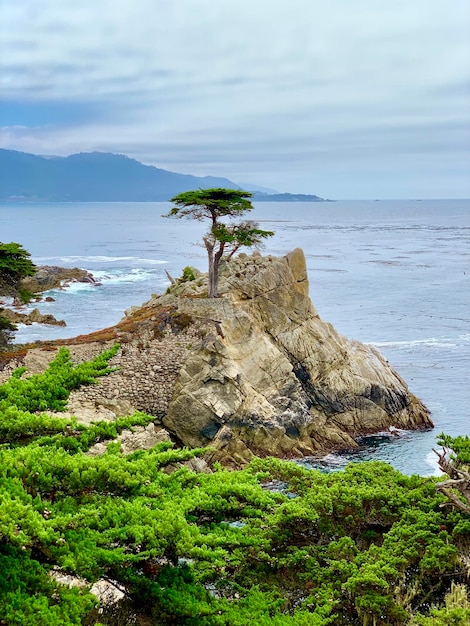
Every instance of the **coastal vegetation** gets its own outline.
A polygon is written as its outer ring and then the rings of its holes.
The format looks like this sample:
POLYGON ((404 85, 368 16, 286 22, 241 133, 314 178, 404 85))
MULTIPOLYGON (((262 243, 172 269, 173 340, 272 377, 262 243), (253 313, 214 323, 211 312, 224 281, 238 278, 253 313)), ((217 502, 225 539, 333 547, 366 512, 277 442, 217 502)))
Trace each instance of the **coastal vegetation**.
POLYGON ((17 297, 22 298, 21 287, 20 283, 23 278, 34 275, 37 268, 30 259, 30 253, 24 249, 22 245, 14 242, 8 243, 0 243, 0 294, 5 295, 11 295, 17 297))
POLYGON ((175 206, 163 217, 173 217, 194 219, 198 221, 209 220, 210 224, 208 231, 202 239, 208 255, 208 298, 217 297, 219 268, 220 262, 225 253, 229 259, 242 247, 259 247, 263 240, 275 234, 271 231, 260 230, 258 223, 248 220, 226 224, 220 218, 227 218, 240 217, 254 208, 250 200, 253 194, 246 191, 222 188, 213 188, 209 189, 201 189, 185 192, 173 197, 171 201, 175 206))
MULTIPOLYGON (((34 295, 21 287, 21 282, 23 278, 34 275, 37 269, 30 259, 30 253, 23 248, 23 246, 15 242, 5 243, 0 243, 0 295, 13 297, 22 302, 27 302, 34 295)), ((0 349, 6 348, 9 344, 16 326, 8 318, 1 314, 2 309, 0 307, 0 349)))
POLYGON ((440 489, 439 479, 403 475, 382 461, 350 465, 344 471, 326 474, 273 458, 256 458, 242 470, 229 472, 216 464, 211 473, 197 473, 188 466, 189 459, 204 455, 204 449, 177 449, 168 442, 124 456, 114 440, 121 431, 150 423, 153 418, 140 412, 113 422, 98 422, 85 426, 60 415, 71 391, 109 374, 117 346, 88 362, 75 365, 64 347, 45 373, 31 376, 20 367, 0 389, 0 624, 11 626, 48 626, 148 624, 317 626, 463 626, 469 623, 470 524, 464 487, 470 461, 470 438, 441 436, 440 462, 454 472, 440 489), (123 596, 117 604, 98 603, 89 588, 98 581, 106 581, 123 596), (93 457, 88 451, 96 442, 109 442, 105 454, 93 457))

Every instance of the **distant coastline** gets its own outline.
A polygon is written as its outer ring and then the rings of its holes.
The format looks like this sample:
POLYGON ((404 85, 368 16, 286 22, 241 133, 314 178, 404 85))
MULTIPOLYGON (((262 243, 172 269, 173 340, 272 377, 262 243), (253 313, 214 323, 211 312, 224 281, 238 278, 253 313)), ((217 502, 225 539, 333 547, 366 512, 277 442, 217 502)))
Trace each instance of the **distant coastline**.
POLYGON ((146 165, 124 155, 98 152, 74 154, 67 157, 48 157, 11 150, 0 149, 0 202, 167 202, 174 196, 185 191, 218 187, 237 189, 246 189, 253 193, 253 200, 268 202, 324 202, 325 200, 316 195, 265 192, 253 185, 253 190, 249 190, 249 185, 242 186, 226 178, 207 176, 201 177, 177 173, 146 165))
POLYGON ((335 200, 325 199, 320 197, 316 195, 308 194, 302 194, 280 193, 274 194, 258 193, 254 193, 253 197, 253 201, 260 202, 258 201, 271 202, 335 202, 335 200))
MULTIPOLYGON (((289 193, 269 194, 260 194, 254 191, 252 201, 255 202, 302 202, 306 203, 317 202, 337 202, 333 199, 325 199, 315 195, 307 194, 293 194, 289 193)), ((31 197, 14 196, 7 198, 0 198, 0 203, 31 203, 58 202, 65 203, 86 202, 110 202, 106 200, 71 200, 67 198, 50 200, 37 197, 31 197)), ((124 200, 115 200, 111 202, 163 202, 167 200, 135 200, 128 199, 124 200)))

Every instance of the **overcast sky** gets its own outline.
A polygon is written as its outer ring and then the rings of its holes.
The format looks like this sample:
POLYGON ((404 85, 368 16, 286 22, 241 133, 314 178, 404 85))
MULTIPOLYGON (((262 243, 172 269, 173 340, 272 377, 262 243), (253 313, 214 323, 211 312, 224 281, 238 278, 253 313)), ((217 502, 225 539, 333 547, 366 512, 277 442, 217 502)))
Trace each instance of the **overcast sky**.
POLYGON ((470 0, 76 0, 0 0, 0 147, 36 153, 61 155, 94 150, 121 153, 158 167, 183 173, 225 176, 238 183, 263 185, 281 191, 317 194, 328 198, 470 198, 470 0))

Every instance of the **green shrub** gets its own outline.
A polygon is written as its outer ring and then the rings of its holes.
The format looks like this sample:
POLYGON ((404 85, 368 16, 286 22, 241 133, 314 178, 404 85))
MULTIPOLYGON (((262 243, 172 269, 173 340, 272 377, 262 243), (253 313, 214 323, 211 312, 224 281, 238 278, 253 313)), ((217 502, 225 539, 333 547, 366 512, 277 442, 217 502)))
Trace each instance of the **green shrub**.
MULTIPOLYGON (((343 472, 324 474, 276 459, 254 459, 247 468, 233 473, 218 466, 212 474, 196 474, 183 464, 204 450, 175 449, 169 442, 123 457, 118 444, 110 444, 103 456, 89 456, 86 451, 97 441, 111 441, 125 428, 147 425, 153 417, 139 413, 110 422, 79 425, 76 420, 49 416, 43 411, 63 409, 70 391, 112 371, 108 364, 117 347, 75 367, 67 350, 62 350, 44 374, 24 378, 25 369, 18 369, 0 391, 0 624, 57 625, 97 624, 96 602, 86 588, 67 588, 49 576, 52 568, 93 582, 104 576, 127 590, 125 614, 114 608, 99 613, 99 622, 108 626, 144 619, 153 624, 316 626, 443 626, 469 623, 467 555, 470 550, 470 519, 461 511, 441 506, 446 499, 436 491, 436 479, 404 476, 383 462, 349 465, 343 472), (271 491, 267 486, 274 480, 285 486, 281 492, 271 491)), ((467 459, 467 443, 456 439, 453 455, 467 459)))
POLYGON ((194 269, 189 266, 183 267, 182 276, 178 279, 178 283, 182 283, 191 281, 195 280, 196 277, 194 273, 194 269))

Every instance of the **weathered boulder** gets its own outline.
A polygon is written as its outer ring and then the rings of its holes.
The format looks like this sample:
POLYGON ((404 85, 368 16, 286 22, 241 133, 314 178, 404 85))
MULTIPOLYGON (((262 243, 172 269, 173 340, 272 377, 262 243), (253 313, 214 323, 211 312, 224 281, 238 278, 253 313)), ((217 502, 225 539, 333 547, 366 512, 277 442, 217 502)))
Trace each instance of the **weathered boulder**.
MULTIPOLYGON (((131 430, 124 430, 114 441, 120 442, 122 454, 126 456, 138 450, 148 450, 153 448, 160 443, 165 442, 171 442, 171 438, 168 432, 164 429, 160 428, 156 428, 154 424, 150 423, 145 427, 135 427, 131 430)), ((98 456, 104 454, 107 449, 109 442, 100 442, 91 447, 86 454, 92 456, 98 456)))
MULTIPOLYGON (((233 464, 243 464, 254 454, 294 457, 309 455, 333 448, 355 446, 354 437, 385 430, 392 426, 405 429, 432 428, 428 410, 409 390, 406 384, 376 349, 344 337, 319 317, 308 296, 308 276, 303 252, 299 248, 282 258, 240 255, 221 267, 219 299, 203 298, 205 283, 199 277, 197 285, 178 286, 178 310, 193 318, 207 321, 209 330, 202 341, 192 348, 179 373, 167 414, 163 421, 166 428, 189 447, 211 445, 214 457, 233 464)), ((168 303, 172 294, 161 299, 168 303)))

